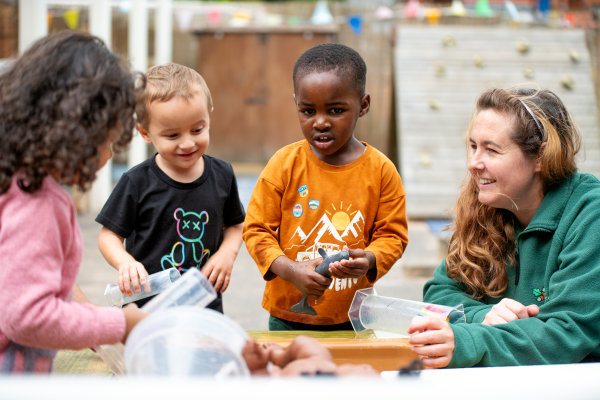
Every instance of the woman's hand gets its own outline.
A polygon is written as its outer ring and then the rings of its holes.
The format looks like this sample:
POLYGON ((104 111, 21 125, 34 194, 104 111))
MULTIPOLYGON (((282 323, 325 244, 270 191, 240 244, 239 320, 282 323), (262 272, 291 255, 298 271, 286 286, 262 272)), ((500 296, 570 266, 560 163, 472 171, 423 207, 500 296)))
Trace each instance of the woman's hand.
POLYGON ((423 367, 430 368, 442 368, 448 366, 452 358, 455 347, 455 340, 453 331, 449 323, 442 319, 434 316, 422 317, 418 316, 413 318, 408 329, 408 334, 415 334, 409 338, 409 343, 413 345, 412 351, 422 357, 423 367))
POLYGON ((539 307, 534 304, 526 306, 515 300, 508 298, 503 298, 499 303, 495 304, 492 308, 486 315, 482 324, 487 325, 503 324, 518 319, 523 319, 537 316, 539 313, 539 307))

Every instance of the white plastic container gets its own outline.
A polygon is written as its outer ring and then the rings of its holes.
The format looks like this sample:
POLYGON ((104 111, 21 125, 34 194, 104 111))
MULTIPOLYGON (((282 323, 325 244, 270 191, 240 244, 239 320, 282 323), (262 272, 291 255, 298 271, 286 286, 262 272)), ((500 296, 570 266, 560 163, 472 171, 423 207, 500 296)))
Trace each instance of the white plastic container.
POLYGON ((128 338, 125 348, 125 364, 128 375, 155 375, 179 377, 197 376, 212 377, 244 377, 250 375, 246 365, 241 355, 241 350, 248 337, 244 330, 236 323, 224 315, 213 310, 187 306, 158 310, 144 319, 134 328, 128 338))
POLYGON ((98 355, 114 374, 119 375, 125 374, 124 350, 124 346, 121 342, 114 344, 108 344, 96 346, 92 347, 98 355))
MULTIPOLYGON (((157 295, 142 307, 142 310, 151 313, 172 307, 183 306, 188 306, 205 307, 213 301, 217 296, 213 287, 199 270, 193 268, 184 273, 179 279, 165 290, 157 295)), ((125 373, 124 347, 122 343, 118 343, 113 345, 103 345, 94 347, 98 354, 111 370, 114 374, 121 375, 125 373)))
POLYGON ((356 292, 348 314, 351 322, 356 333, 360 333, 366 330, 372 330, 378 338, 385 337, 409 337, 407 331, 411 321, 416 316, 437 316, 451 323, 460 322, 465 322, 465 317, 462 305, 451 307, 440 305, 377 295, 373 288, 359 290, 356 292))
POLYGON ((183 274, 181 278, 166 290, 156 296, 143 306, 141 310, 152 313, 162 309, 173 307, 186 305, 190 306, 205 307, 213 301, 217 296, 213 287, 203 274, 197 268, 192 268, 183 274))
POLYGON ((131 288, 133 292, 132 297, 122 293, 117 285, 113 284, 108 284, 104 292, 105 300, 109 306, 116 306, 120 307, 126 304, 155 295, 169 288, 176 281, 182 276, 176 268, 171 268, 149 275, 147 279, 150 290, 146 290, 143 285, 140 285, 141 291, 137 293, 133 290, 133 285, 131 288))

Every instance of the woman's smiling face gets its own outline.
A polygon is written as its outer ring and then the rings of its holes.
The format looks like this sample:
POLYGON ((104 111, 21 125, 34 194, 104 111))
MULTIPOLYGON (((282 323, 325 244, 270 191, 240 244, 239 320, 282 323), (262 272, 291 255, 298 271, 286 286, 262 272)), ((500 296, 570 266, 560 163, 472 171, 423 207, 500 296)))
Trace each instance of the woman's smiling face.
POLYGON ((492 207, 505 209, 514 213, 522 224, 527 225, 543 199, 543 185, 539 174, 540 168, 539 160, 535 157, 527 157, 521 149, 511 138, 511 133, 515 125, 512 117, 498 112, 492 109, 487 109, 479 112, 473 122, 468 139, 469 143, 468 152, 468 168, 479 189, 478 199, 482 203, 492 207))

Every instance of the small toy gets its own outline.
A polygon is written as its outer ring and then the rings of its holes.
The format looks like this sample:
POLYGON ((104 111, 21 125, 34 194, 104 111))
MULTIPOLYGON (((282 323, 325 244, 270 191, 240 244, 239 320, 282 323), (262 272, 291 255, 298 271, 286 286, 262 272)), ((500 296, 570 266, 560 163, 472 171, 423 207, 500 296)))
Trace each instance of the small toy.
MULTIPOLYGON (((331 277, 331 274, 329 270, 329 265, 334 262, 340 261, 344 259, 349 259, 349 252, 345 251, 339 252, 329 257, 326 252, 322 248, 318 248, 318 252, 323 258, 323 260, 315 269, 316 272, 326 277, 331 277)), ((294 312, 307 314, 310 315, 317 315, 316 310, 308 304, 306 295, 303 295, 299 303, 295 304, 289 309, 294 312)))
POLYGON ((421 316, 433 316, 442 317, 443 319, 444 315, 446 315, 445 319, 448 323, 450 321, 449 314, 445 309, 438 307, 437 306, 433 304, 429 304, 421 309, 419 313, 416 315, 421 316))

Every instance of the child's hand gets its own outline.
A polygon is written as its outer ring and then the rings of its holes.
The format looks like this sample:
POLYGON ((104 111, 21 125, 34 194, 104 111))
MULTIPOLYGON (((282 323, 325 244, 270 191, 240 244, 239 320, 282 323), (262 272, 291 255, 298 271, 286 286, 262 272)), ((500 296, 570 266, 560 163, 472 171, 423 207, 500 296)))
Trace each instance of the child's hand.
POLYGON ((343 249, 349 251, 350 260, 343 260, 336 262, 330 264, 329 269, 332 275, 337 278, 359 278, 367 274, 370 269, 375 268, 375 256, 370 252, 365 251, 362 249, 354 249, 348 250, 345 245, 343 249))
POLYGON ((226 251, 217 251, 211 256, 201 270, 204 275, 213 286, 216 291, 222 293, 227 289, 229 284, 234 261, 236 256, 226 251))
POLYGON ((127 338, 131 331, 135 326, 136 324, 149 315, 149 314, 139 309, 135 303, 131 303, 122 308, 125 317, 126 325, 126 329, 125 334, 122 340, 123 343, 125 343, 127 338))
POLYGON ((302 294, 316 298, 321 297, 328 288, 331 282, 331 278, 328 278, 316 272, 315 269, 323 259, 319 257, 315 259, 301 262, 292 262, 291 268, 290 281, 302 294))
POLYGON ((455 340, 453 331, 449 323, 441 318, 433 316, 423 317, 418 316, 413 318, 407 332, 409 334, 416 333, 409 338, 409 343, 413 345, 412 350, 416 354, 421 356, 423 364, 426 368, 442 368, 448 366, 452 358, 455 347, 455 340))
POLYGON ((526 306, 515 300, 508 298, 503 298, 499 303, 495 304, 492 308, 486 315, 482 324, 487 325, 503 324, 518 319, 523 319, 537 316, 539 313, 539 307, 534 304, 526 306))
POLYGON ((134 261, 128 261, 118 265, 119 277, 118 284, 121 292, 129 296, 133 295, 131 288, 132 284, 136 293, 141 292, 141 285, 143 285, 145 291, 150 291, 150 287, 147 278, 148 274, 144 267, 140 262, 134 261))

